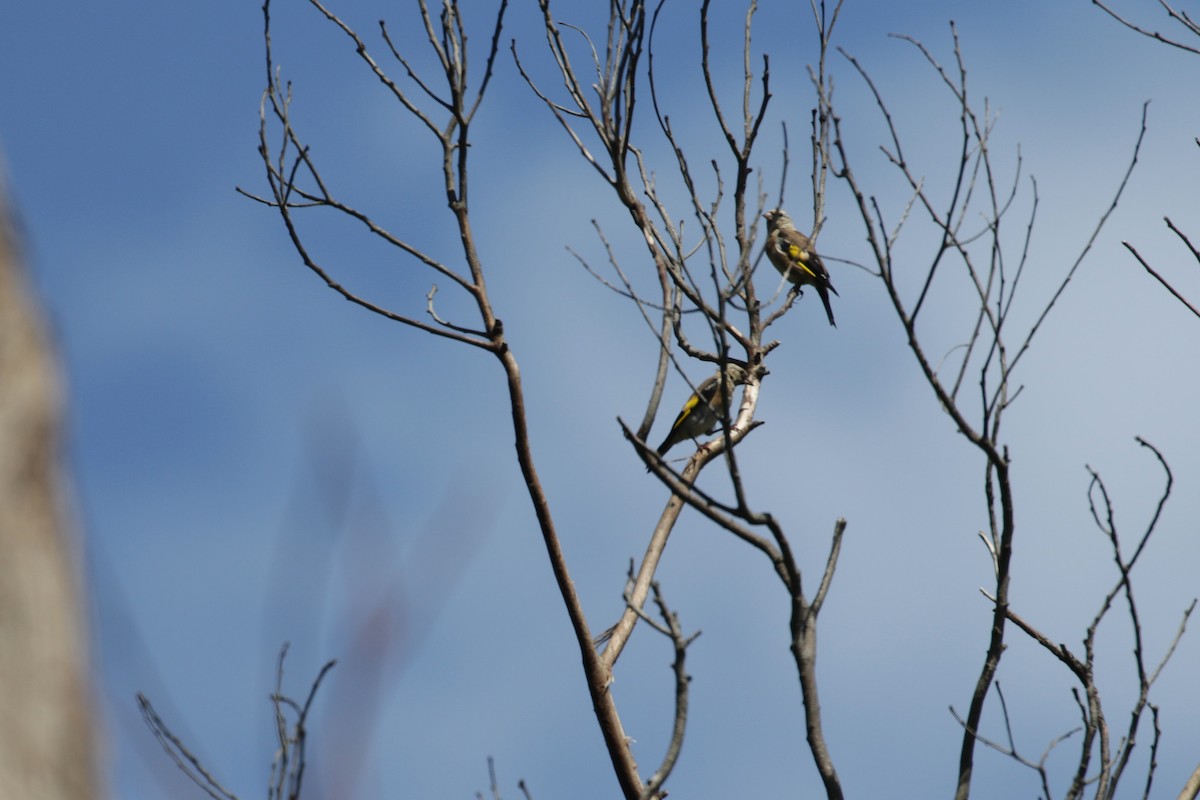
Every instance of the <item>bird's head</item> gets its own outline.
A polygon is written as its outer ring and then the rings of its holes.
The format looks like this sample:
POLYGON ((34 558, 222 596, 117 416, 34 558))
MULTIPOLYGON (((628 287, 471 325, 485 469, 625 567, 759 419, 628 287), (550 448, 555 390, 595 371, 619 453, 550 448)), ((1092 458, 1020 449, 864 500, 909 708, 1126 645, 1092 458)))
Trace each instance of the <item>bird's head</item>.
POLYGON ((731 383, 736 386, 746 383, 749 376, 747 370, 743 367, 735 363, 726 363, 726 373, 731 383))
POLYGON ((769 211, 764 214, 769 230, 779 229, 784 230, 795 229, 791 218, 781 209, 777 208, 769 211))

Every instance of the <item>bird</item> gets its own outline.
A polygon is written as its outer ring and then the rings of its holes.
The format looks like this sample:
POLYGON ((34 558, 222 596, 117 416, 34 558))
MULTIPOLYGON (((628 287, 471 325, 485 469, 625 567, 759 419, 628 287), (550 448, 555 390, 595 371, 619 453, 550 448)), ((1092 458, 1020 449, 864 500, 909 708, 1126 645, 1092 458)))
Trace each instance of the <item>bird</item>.
POLYGON ((724 382, 720 370, 699 384, 679 413, 666 437, 657 449, 658 456, 664 456, 670 448, 681 441, 714 432, 720 424, 734 387, 745 383, 748 377, 746 369, 734 363, 727 363, 724 382))
POLYGON ((768 228, 768 235, 765 249, 768 258, 778 271, 796 286, 794 290, 802 294, 802 287, 809 284, 815 287, 824 305, 830 325, 836 327, 830 300, 829 293, 838 294, 830 281, 829 273, 807 236, 798 231, 791 219, 782 209, 775 209, 764 213, 768 228))

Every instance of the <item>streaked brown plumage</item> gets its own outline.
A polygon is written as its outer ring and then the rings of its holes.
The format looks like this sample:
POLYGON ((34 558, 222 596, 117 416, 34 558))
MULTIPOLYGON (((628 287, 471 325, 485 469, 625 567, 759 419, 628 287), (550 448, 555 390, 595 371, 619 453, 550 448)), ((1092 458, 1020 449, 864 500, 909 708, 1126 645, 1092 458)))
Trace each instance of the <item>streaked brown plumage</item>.
POLYGON ((747 381, 747 371, 737 364, 729 363, 726 367, 726 379, 723 386, 720 371, 701 382, 683 406, 666 437, 656 450, 661 457, 674 445, 689 438, 693 439, 712 432, 720 425, 725 405, 730 402, 734 387, 747 381))
POLYGON ((831 326, 836 326, 828 293, 838 294, 831 283, 828 271, 811 244, 809 238, 797 230, 789 216, 780 208, 764 213, 768 228, 768 235, 765 249, 768 258, 778 271, 794 284, 799 293, 806 284, 815 287, 823 303, 831 326))

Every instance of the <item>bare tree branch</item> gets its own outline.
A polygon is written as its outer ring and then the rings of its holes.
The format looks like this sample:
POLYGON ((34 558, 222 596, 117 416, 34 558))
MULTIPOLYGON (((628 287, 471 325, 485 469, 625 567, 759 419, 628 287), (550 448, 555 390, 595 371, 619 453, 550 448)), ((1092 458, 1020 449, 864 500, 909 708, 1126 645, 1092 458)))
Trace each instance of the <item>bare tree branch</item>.
MULTIPOLYGON (((1012 730, 1011 719, 1007 703, 998 680, 994 686, 1001 708, 1008 745, 1001 744, 973 730, 968 730, 979 742, 1011 758, 1015 761, 1037 773, 1044 797, 1048 800, 1052 796, 1046 762, 1056 746, 1081 730, 1081 728, 1075 728, 1052 739, 1047 745, 1038 761, 1033 761, 1019 754, 1012 730)), ((950 711, 958 723, 967 731, 967 724, 951 706, 950 711)))
MULTIPOLYGON (((833 115, 834 145, 839 161, 833 172, 851 188, 884 287, 907 336, 909 348, 936 398, 966 440, 979 450, 984 460, 983 492, 989 520, 988 532, 982 534, 992 560, 996 584, 986 595, 994 605, 987 652, 964 721, 956 800, 965 800, 969 795, 979 722, 1004 649, 1006 621, 1015 623, 1076 670, 1082 667, 1064 646, 1053 645, 1009 610, 1009 583, 1015 532, 1009 454, 1000 433, 1005 412, 1021 390, 1013 381, 1013 371, 1079 267, 1122 194, 1138 156, 1145 131, 1145 118, 1128 167, 1107 211, 1102 214, 1093 233, 1055 291, 1042 305, 1034 324, 1015 337, 1019 343, 1012 355, 1008 346, 1010 314, 1029 253, 1037 207, 1037 183, 1031 180, 1032 198, 1015 267, 1005 255, 1004 219, 1014 206, 1022 163, 1018 150, 1012 183, 1000 184, 989 143, 996 122, 985 99, 981 115, 968 88, 968 74, 956 28, 950 24, 956 66, 952 71, 942 67, 929 49, 911 36, 896 36, 914 46, 957 102, 959 139, 957 169, 941 202, 906 155, 899 129, 879 89, 858 59, 842 51, 865 83, 881 113, 890 142, 883 154, 905 180, 912 195, 900 217, 906 221, 913 210, 921 210, 940 240, 910 302, 900 281, 909 279, 892 260, 900 225, 890 234, 879 202, 863 190, 851 165, 837 115, 833 115), (936 366, 928 355, 930 345, 916 323, 934 284, 957 263, 974 290, 977 305, 972 323, 961 343, 955 344, 936 366), (970 369, 977 375, 979 404, 977 421, 968 411, 959 393, 970 369), (958 362, 948 383, 941 373, 952 353, 958 362), (966 221, 982 215, 983 228, 966 231, 966 221)), ((1089 695, 1093 714, 1099 719, 1098 698, 1089 695)))
MULTIPOLYGON (((285 643, 281 648, 276 671, 276 689, 270 698, 275 712, 276 732, 279 747, 272 764, 268 795, 271 800, 300 800, 306 766, 307 721, 321 683, 337 662, 331 660, 324 665, 311 685, 307 697, 302 705, 283 694, 283 665, 289 648, 285 643), (288 712, 294 715, 296 721, 288 723, 288 712)), ((237 800, 237 796, 222 786, 197 757, 171 730, 154 709, 148 698, 139 691, 137 701, 145 721, 170 758, 185 775, 215 800, 237 800)))
POLYGON ((629 605, 635 612, 654 629, 671 640, 674 651, 672 669, 675 680, 675 712, 671 735, 667 750, 659 767, 647 782, 642 794, 643 800, 649 800, 662 796, 660 789, 675 767, 682 749, 688 714, 688 689, 691 679, 687 673, 685 664, 687 647, 700 635, 699 631, 689 636, 684 635, 677 616, 667 605, 662 595, 659 584, 656 580, 652 585, 653 596, 662 620, 661 625, 643 613, 640 607, 629 605))
POLYGON ((267 202, 278 210, 302 262, 348 300, 414 328, 485 350, 496 356, 505 372, 518 460, 553 572, 576 635, 588 689, 619 780, 627 797, 639 797, 642 786, 629 744, 607 688, 611 675, 592 648, 590 631, 563 553, 547 499, 533 463, 519 365, 505 338, 503 324, 493 310, 471 224, 469 201, 468 155, 470 151, 470 126, 493 71, 507 0, 501 0, 496 15, 487 61, 478 92, 470 92, 465 29, 457 0, 446 0, 436 24, 429 12, 426 0, 417 0, 428 43, 440 63, 445 88, 436 92, 430 82, 420 77, 381 25, 384 41, 422 93, 432 99, 445 120, 439 124, 382 71, 356 32, 316 0, 309 3, 346 35, 369 70, 390 89, 398 102, 433 134, 441 154, 442 184, 448 206, 458 228, 465 268, 460 272, 448 267, 399 238, 388 234, 367 215, 334 198, 295 131, 290 114, 291 94, 278 77, 271 51, 269 0, 263 5, 268 78, 260 126, 260 151, 271 192, 267 202), (299 208, 295 196, 308 205, 328 208, 366 224, 369 230, 434 272, 449 278, 473 301, 479 316, 478 325, 464 326, 442 319, 433 307, 433 292, 426 296, 426 309, 434 321, 428 323, 380 308, 342 287, 314 257, 303 240, 293 211, 299 208), (274 152, 268 142, 266 106, 281 131, 281 145, 274 152), (301 176, 313 180, 318 190, 307 191, 297 184, 301 176))
POLYGON ((1200 765, 1198 765, 1189 778, 1179 795, 1177 800, 1195 800, 1200 794, 1200 765))
MULTIPOLYGON (((1113 10, 1101 0, 1092 0, 1093 4, 1126 27, 1142 35, 1164 44, 1195 54, 1200 54, 1200 49, 1194 46, 1170 38, 1156 31, 1148 30, 1127 19, 1113 10)), ((1160 6, 1164 8, 1172 19, 1179 23, 1189 32, 1194 35, 1200 36, 1200 25, 1189 18, 1185 12, 1178 11, 1163 0, 1158 0, 1160 6)))
POLYGON ((176 737, 155 711, 149 700, 139 692, 136 697, 139 708, 147 725, 168 755, 181 771, 207 794, 215 800, 237 800, 237 796, 226 789, 208 771, 199 760, 177 736, 176 737))
POLYGON ((1141 256, 1141 254, 1128 242, 1123 241, 1122 243, 1134 256, 1144 269, 1162 285, 1191 312, 1198 317, 1200 317, 1200 309, 1193 305, 1181 294, 1141 256))

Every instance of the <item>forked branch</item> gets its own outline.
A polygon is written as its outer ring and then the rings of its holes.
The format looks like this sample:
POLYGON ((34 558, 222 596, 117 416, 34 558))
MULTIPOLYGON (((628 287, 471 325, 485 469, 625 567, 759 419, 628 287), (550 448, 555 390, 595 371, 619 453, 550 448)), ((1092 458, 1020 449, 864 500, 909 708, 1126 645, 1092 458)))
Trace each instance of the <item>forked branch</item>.
POLYGON ((980 720, 1005 647, 1006 623, 1014 620, 1009 608, 1009 587, 1016 531, 1009 454, 1001 432, 1005 412, 1018 394, 1013 370, 1081 264, 1121 196, 1139 153, 1142 136, 1138 137, 1126 174, 1089 239, 1053 294, 1043 302, 1033 324, 1023 331, 1012 331, 1010 319, 1030 245, 1037 206, 1035 182, 1028 220, 1020 234, 1019 257, 1009 258, 1005 221, 1017 198, 1021 160, 1018 152, 1012 181, 1001 181, 990 141, 995 122, 985 98, 981 108, 969 88, 967 69, 956 27, 950 25, 955 67, 943 68, 930 49, 910 36, 897 36, 915 47, 957 104, 957 165, 949 185, 939 192, 924 179, 921 168, 904 155, 903 137, 886 101, 862 62, 844 53, 876 101, 890 140, 883 154, 905 182, 911 195, 899 217, 910 224, 910 213, 920 212, 936 238, 930 263, 918 271, 894 261, 900 225, 889 231, 880 202, 862 186, 849 158, 840 118, 833 116, 834 148, 839 160, 833 171, 851 190, 881 281, 908 339, 908 347, 936 399, 964 437, 983 456, 983 496, 989 522, 985 540, 994 565, 995 583, 988 595, 993 607, 988 646, 963 724, 956 800, 969 797, 980 720), (933 343, 918 323, 935 283, 965 277, 974 295, 955 301, 972 309, 972 319, 958 342, 933 343), (958 391, 969 371, 976 376, 979 404, 973 410, 958 391), (927 354, 934 352, 953 353, 958 360, 949 380, 943 378, 943 365, 927 354), (983 218, 977 230, 966 221, 983 218), (1010 338, 1018 343, 1010 351, 1010 338))

